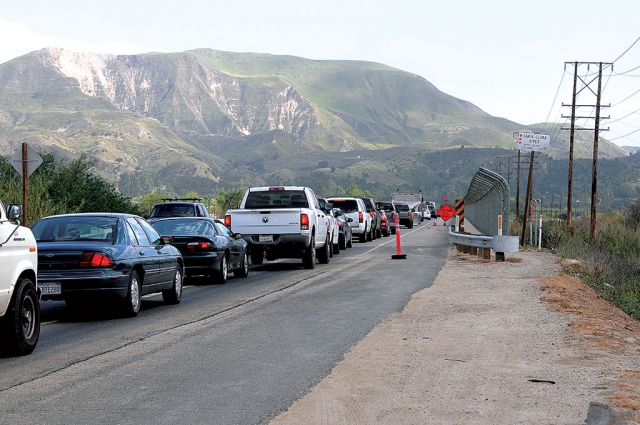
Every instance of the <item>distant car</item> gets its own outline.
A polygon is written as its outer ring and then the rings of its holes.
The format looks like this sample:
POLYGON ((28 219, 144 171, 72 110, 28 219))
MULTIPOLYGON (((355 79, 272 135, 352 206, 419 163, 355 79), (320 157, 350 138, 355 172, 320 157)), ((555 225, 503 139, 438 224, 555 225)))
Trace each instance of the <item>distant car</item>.
POLYGON ((438 218, 438 216, 439 216, 437 211, 435 202, 427 201, 425 201, 425 204, 428 205, 431 215, 432 218, 438 218))
POLYGON ((140 309, 142 295, 161 291, 166 304, 177 304, 181 301, 184 270, 183 261, 178 249, 171 245, 142 217, 128 214, 108 213, 82 213, 45 217, 35 222, 31 228, 37 241, 38 261, 38 286, 41 290, 43 300, 63 300, 69 305, 81 306, 89 301, 101 301, 109 299, 117 303, 125 315, 136 316, 140 309))
POLYGON ((325 213, 329 220, 330 233, 331 243, 330 256, 332 256, 339 253, 341 249, 339 243, 339 230, 336 217, 333 215, 333 211, 332 203, 323 198, 318 198, 318 202, 321 210, 325 213))
POLYGON ((432 218, 430 209, 428 204, 424 203, 423 204, 423 218, 427 220, 429 220, 432 218))
POLYGON ((352 230, 349 224, 353 219, 345 215, 343 211, 339 208, 333 208, 332 211, 335 218, 336 218, 339 231, 339 241, 340 249, 352 248, 352 230))
POLYGON ((202 275, 209 276, 213 282, 222 284, 227 282, 229 272, 233 272, 234 276, 244 278, 248 276, 249 270, 249 264, 247 252, 247 243, 243 238, 243 234, 235 234, 221 222, 209 217, 179 217, 173 218, 161 219, 153 223, 154 228, 164 237, 169 238, 171 244, 180 250, 185 266, 185 273, 187 277, 202 275))
POLYGON ((372 219, 373 239, 381 237, 381 227, 382 215, 381 211, 377 208, 373 198, 364 197, 360 198, 364 202, 367 209, 367 212, 371 215, 372 219))
POLYGON ((153 206, 150 215, 144 217, 151 224, 158 219, 172 217, 208 217, 210 216, 206 207, 202 202, 200 198, 167 198, 153 206))
POLYGON ((414 227, 414 225, 419 224, 420 217, 413 213, 408 204, 400 202, 394 202, 394 205, 399 216, 399 220, 400 224, 405 226, 410 229, 414 227))
POLYGON ((396 218, 398 218, 398 214, 395 207, 393 202, 389 201, 377 201, 376 204, 377 208, 383 212, 386 216, 388 220, 387 224, 391 235, 396 233, 396 218))

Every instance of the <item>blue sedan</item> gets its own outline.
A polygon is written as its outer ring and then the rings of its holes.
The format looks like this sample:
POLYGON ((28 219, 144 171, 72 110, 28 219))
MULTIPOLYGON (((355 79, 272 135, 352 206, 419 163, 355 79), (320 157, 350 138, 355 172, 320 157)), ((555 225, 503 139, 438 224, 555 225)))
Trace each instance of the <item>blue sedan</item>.
POLYGON ((204 217, 178 217, 157 220, 153 224, 157 231, 179 249, 183 257, 187 276, 204 275, 210 276, 212 281, 218 283, 224 283, 228 280, 228 272, 233 271, 235 276, 244 278, 248 276, 249 270, 247 251, 247 243, 240 234, 233 233, 230 229, 221 222, 212 218, 204 217))
POLYGON ((152 226, 141 217, 128 214, 104 213, 83 213, 52 216, 43 218, 34 223, 31 228, 36 238, 38 253, 38 286, 41 290, 43 300, 63 300, 69 305, 80 305, 90 300, 114 299, 127 316, 136 316, 140 309, 142 295, 161 291, 166 304, 177 304, 181 301, 184 270, 183 261, 178 249, 167 243, 152 226))

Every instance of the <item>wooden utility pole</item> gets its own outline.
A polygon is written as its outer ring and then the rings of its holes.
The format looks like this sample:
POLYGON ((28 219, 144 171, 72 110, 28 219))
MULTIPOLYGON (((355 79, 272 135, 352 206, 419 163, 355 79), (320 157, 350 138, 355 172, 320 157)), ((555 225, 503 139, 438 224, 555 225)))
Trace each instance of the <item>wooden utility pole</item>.
POLYGON ((23 221, 22 225, 26 227, 28 226, 28 215, 27 210, 28 212, 27 195, 27 183, 28 179, 27 168, 27 158, 28 160, 27 151, 27 143, 22 143, 22 174, 23 196, 23 221))
POLYGON ((525 207, 522 228, 522 234, 520 242, 520 246, 524 246, 525 241, 526 231, 527 216, 530 206, 530 201, 532 194, 533 173, 534 163, 534 152, 532 149, 530 156, 530 162, 528 180, 526 195, 525 200, 525 207))
POLYGON ((575 131, 582 130, 587 130, 594 131, 594 147, 592 175, 591 212, 590 235, 593 239, 596 234, 597 163, 599 131, 609 131, 600 128, 600 120, 610 118, 608 117, 600 118, 600 109, 603 107, 610 107, 610 105, 605 106, 601 106, 601 85, 603 65, 613 67, 613 63, 593 62, 574 62, 568 62, 564 65, 571 64, 574 66, 574 80, 572 104, 562 106, 571 106, 572 110, 571 116, 561 116, 564 118, 571 118, 571 128, 560 128, 564 130, 570 129, 570 143, 569 174, 567 208, 567 232, 571 231, 572 178, 573 170, 573 155, 574 137, 575 131), (585 64, 588 65, 598 65, 599 69, 597 76, 589 81, 585 81, 583 78, 578 76, 578 67, 585 64), (596 104, 576 104, 577 95, 587 88, 596 98, 596 104), (595 123, 594 128, 583 128, 575 129, 575 119, 595 119, 595 123), (595 108, 595 117, 591 116, 576 116, 576 107, 588 107, 595 108), (597 80, 598 86, 595 92, 590 85, 597 80), (577 81, 579 78, 583 85, 580 90, 577 90, 577 81))

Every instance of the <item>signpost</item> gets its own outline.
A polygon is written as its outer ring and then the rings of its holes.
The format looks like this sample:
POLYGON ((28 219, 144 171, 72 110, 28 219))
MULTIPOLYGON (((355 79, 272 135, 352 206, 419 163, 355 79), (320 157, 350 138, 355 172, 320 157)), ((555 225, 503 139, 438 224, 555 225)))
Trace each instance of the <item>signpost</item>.
POLYGON ((27 213, 28 209, 27 202, 27 179, 43 162, 42 158, 30 147, 26 143, 22 143, 21 149, 16 152, 10 159, 11 164, 21 176, 23 181, 23 225, 27 227, 27 213))
POLYGON ((551 140, 549 135, 538 134, 532 133, 519 133, 517 145, 517 149, 520 150, 534 151, 549 152, 550 139, 551 140))

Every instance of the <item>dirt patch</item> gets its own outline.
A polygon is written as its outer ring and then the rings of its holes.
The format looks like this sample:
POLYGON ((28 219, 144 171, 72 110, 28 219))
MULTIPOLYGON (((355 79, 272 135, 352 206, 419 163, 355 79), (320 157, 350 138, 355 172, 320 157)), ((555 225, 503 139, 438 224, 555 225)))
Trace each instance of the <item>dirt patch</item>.
POLYGON ((449 259, 433 286, 415 294, 403 312, 391 315, 345 356, 328 377, 271 424, 335 424, 339 423, 468 424, 504 423, 515 424, 584 424, 590 401, 607 403, 626 408, 639 409, 640 347, 637 340, 638 323, 599 297, 576 278, 566 275, 556 256, 544 252, 528 251, 509 256, 504 263, 482 261, 476 257, 457 253, 452 247, 449 259))

